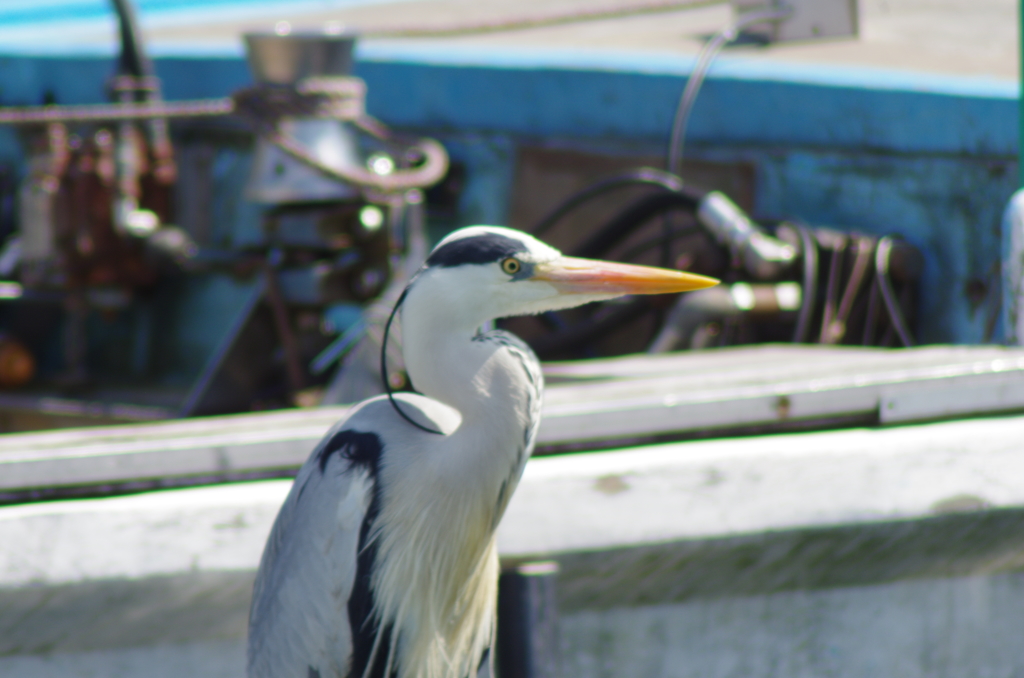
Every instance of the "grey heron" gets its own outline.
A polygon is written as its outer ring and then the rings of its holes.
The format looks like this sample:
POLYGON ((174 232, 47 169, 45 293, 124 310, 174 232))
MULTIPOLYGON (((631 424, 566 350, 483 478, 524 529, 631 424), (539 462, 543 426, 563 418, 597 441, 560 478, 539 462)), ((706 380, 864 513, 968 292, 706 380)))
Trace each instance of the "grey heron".
POLYGON ((625 295, 681 292, 715 285, 714 279, 677 271, 564 257, 557 250, 524 233, 507 228, 479 226, 456 230, 434 248, 399 300, 407 373, 419 393, 390 393, 360 403, 323 438, 299 472, 269 536, 256 579, 249 622, 248 671, 250 678, 467 678, 481 670, 493 640, 499 566, 494 534, 533 448, 540 418, 543 381, 539 362, 525 342, 502 330, 484 332, 479 328, 492 319, 562 309, 625 295))

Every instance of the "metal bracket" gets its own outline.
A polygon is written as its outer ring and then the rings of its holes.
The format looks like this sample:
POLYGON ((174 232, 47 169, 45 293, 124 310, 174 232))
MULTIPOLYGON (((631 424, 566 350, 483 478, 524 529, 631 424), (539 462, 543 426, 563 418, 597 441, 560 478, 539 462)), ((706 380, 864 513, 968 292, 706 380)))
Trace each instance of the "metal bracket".
POLYGON ((761 24, 751 28, 750 32, 764 35, 771 42, 797 41, 824 38, 855 37, 859 35, 859 13, 858 0, 731 0, 737 16, 753 11, 760 11, 787 6, 793 11, 785 20, 761 24))

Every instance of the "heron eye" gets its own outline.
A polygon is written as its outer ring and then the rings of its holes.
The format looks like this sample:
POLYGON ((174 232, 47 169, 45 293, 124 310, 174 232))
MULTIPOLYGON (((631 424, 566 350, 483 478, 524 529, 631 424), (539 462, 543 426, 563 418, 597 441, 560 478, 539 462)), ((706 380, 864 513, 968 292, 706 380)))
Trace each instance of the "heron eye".
POLYGON ((521 270, 522 266, 521 262, 515 258, 510 257, 503 260, 501 264, 502 269, 506 274, 513 275, 517 273, 521 270))

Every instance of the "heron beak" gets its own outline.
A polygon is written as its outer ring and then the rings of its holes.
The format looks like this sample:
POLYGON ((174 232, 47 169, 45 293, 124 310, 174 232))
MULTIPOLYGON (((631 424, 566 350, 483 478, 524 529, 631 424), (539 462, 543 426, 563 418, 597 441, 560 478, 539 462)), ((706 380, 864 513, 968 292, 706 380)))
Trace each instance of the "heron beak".
POLYGON ((654 267, 569 257, 561 257, 549 262, 536 264, 531 279, 550 283, 563 294, 608 294, 627 295, 677 293, 701 289, 717 285, 720 281, 714 278, 680 271, 654 267))

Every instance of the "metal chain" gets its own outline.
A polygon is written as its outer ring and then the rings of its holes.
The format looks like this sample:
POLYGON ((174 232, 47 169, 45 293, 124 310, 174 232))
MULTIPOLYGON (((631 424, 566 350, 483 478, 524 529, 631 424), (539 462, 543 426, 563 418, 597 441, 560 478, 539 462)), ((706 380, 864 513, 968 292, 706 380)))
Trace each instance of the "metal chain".
POLYGON ((365 116, 364 102, 366 87, 362 79, 351 77, 328 78, 320 77, 303 80, 296 87, 272 86, 260 86, 243 89, 232 95, 235 113, 250 121, 259 128, 276 124, 283 118, 330 118, 346 121, 353 121, 365 116))

